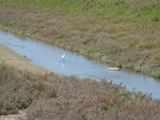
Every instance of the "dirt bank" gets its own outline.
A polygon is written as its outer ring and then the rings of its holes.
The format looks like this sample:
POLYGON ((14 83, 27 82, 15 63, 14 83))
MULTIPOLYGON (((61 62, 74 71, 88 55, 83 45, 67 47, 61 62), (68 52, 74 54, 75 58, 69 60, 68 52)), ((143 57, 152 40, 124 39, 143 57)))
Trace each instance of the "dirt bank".
MULTIPOLYGON (((51 73, 44 68, 39 66, 38 66, 30 64, 30 62, 31 60, 24 56, 20 56, 13 51, 4 46, 0 44, 0 63, 5 64, 16 67, 19 69, 24 70, 30 71, 35 74, 42 74, 51 73)), ((20 119, 26 120, 25 114, 27 113, 23 110, 24 111, 19 111, 19 114, 15 114, 11 115, 0 116, 0 120, 22 120, 20 119)))
POLYGON ((50 72, 45 69, 45 68, 38 66, 30 64, 30 62, 31 60, 24 56, 20 56, 13 51, 4 46, 0 45, 0 61, 2 64, 6 64, 12 66, 19 68, 18 69, 31 71, 32 72, 36 74, 43 74, 48 73, 50 72))

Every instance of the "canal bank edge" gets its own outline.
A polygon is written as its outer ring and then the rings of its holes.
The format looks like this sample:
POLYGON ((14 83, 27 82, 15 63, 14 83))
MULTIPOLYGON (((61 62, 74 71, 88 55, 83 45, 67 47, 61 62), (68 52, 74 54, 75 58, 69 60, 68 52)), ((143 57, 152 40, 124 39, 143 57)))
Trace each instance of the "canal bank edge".
POLYGON ((7 65, 15 67, 21 70, 26 70, 31 72, 35 74, 43 74, 50 73, 50 71, 49 71, 44 68, 39 66, 33 65, 29 62, 32 61, 25 56, 20 56, 13 51, 6 47, 0 44, 0 60, 1 64, 7 64, 7 65))
MULTIPOLYGON (((25 37, 36 40, 43 42, 47 44, 48 44, 59 47, 60 48, 76 53, 80 54, 87 58, 92 60, 96 60, 97 62, 97 60, 103 63, 105 63, 109 65, 111 65, 127 70, 134 72, 138 72, 142 74, 146 75, 160 79, 160 76, 153 72, 149 72, 143 71, 140 70, 140 65, 138 68, 138 66, 134 68, 130 67, 132 68, 128 67, 130 68, 124 68, 120 65, 118 65, 113 62, 109 60, 105 61, 107 60, 104 61, 103 59, 98 59, 97 56, 93 57, 95 56, 90 56, 84 53, 80 52, 81 51, 77 49, 73 49, 67 46, 59 44, 53 42, 47 41, 42 38, 38 38, 33 36, 29 34, 24 34, 23 33, 23 37, 25 37)), ((20 31, 14 31, 8 28, 3 28, 5 27, 0 26, 0 29, 4 31, 9 32, 16 35, 21 36, 22 34, 20 31)), ((43 72, 44 74, 44 70, 46 74, 47 70, 41 67, 43 69, 42 72, 43 70, 42 74, 43 72)), ((35 71, 33 70, 32 72, 34 73, 35 71)), ((41 66, 37 66, 38 67, 39 67, 41 66)), ((8 49, 7 47, 6 49, 8 49)), ((0 59, 1 61, 1 57, 0 59)), ((33 66, 35 66, 34 64, 33 66)), ((23 67, 22 69, 24 69, 23 67)), ((49 70, 48 72, 50 72, 49 70)))
POLYGON ((133 72, 137 72, 145 75, 160 79, 160 75, 155 72, 151 70, 149 71, 141 70, 141 66, 134 66, 136 67, 130 66, 124 67, 120 64, 114 61, 109 60, 105 60, 102 58, 98 56, 93 56, 83 53, 85 52, 80 52, 82 51, 78 49, 74 49, 68 46, 65 46, 65 44, 59 44, 54 42, 48 41, 43 38, 38 38, 33 35, 33 36, 30 34, 22 34, 22 31, 14 31, 8 28, 3 28, 5 27, 0 26, 0 29, 6 32, 9 32, 16 35, 21 36, 32 39, 43 42, 44 43, 51 45, 56 46, 63 49, 76 53, 80 54, 89 59, 101 62, 109 65, 110 66, 114 66, 119 68, 122 69, 133 72))

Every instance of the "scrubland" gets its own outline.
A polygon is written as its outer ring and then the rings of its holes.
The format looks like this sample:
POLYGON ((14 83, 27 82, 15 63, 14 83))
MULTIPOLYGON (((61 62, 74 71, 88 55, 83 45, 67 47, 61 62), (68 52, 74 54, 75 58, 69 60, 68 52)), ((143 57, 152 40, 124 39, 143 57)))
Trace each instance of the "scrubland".
POLYGON ((77 120, 100 120, 104 119, 113 120, 119 120, 130 119, 135 120, 139 119, 144 120, 156 120, 160 119, 160 100, 154 100, 148 95, 146 95, 140 92, 132 91, 131 92, 127 91, 123 84, 118 85, 104 79, 101 79, 100 82, 87 78, 81 80, 74 76, 67 77, 58 75, 53 73, 44 75, 36 75, 31 73, 27 71, 22 71, 17 69, 13 67, 10 67, 4 64, 0 64, 0 115, 12 114, 16 114, 20 110, 26 109, 26 118, 29 120, 36 120, 34 119, 43 120, 77 120))

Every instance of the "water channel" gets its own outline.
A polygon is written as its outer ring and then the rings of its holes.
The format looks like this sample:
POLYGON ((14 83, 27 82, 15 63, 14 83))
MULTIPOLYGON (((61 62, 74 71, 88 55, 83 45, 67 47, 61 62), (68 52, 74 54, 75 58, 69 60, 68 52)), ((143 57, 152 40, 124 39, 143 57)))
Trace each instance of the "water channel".
POLYGON ((42 66, 50 71, 64 75, 70 76, 71 75, 75 75, 80 78, 85 78, 87 77, 95 79, 99 82, 100 78, 105 78, 109 81, 113 80, 113 82, 118 84, 122 82, 126 87, 128 90, 132 90, 134 88, 138 91, 149 94, 152 93, 152 97, 155 99, 160 99, 160 81, 158 81, 153 78, 134 73, 128 72, 122 70, 118 71, 108 71, 108 66, 105 64, 89 60, 80 55, 66 51, 62 49, 48 45, 45 44, 41 42, 28 39, 22 39, 12 34, 6 32, 0 31, 0 44, 6 46, 22 56, 26 56, 31 59, 31 64, 42 66), (64 60, 62 60, 61 56, 65 53, 66 55, 64 60))

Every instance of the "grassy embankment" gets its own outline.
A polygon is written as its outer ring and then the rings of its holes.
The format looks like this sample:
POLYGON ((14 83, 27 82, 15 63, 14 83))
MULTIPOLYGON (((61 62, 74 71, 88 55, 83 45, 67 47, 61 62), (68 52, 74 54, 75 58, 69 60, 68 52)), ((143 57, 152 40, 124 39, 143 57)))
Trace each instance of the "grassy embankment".
MULTIPOLYGON (((41 40, 50 44, 61 46, 102 61, 112 63, 111 61, 116 61, 113 64, 121 65, 123 67, 135 68, 144 55, 150 55, 142 66, 138 68, 147 72, 150 71, 157 76, 159 76, 158 71, 157 73, 159 62, 159 43, 158 39, 159 33, 159 15, 158 1, 152 2, 148 5, 149 1, 143 2, 139 5, 137 0, 128 2, 123 0, 119 1, 109 2, 90 0, 84 1, 75 1, 68 0, 68 2, 60 0, 60 2, 55 1, 49 4, 41 0, 30 0, 26 1, 18 0, 7 1, 10 5, 6 5, 6 1, 7 0, 0 0, 0 2, 5 4, 0 4, 0 27, 5 30, 21 35, 41 40), (23 6, 31 6, 28 8, 23 6), (15 6, 10 6, 11 4, 15 6), (39 8, 34 8, 35 6, 39 8)), ((37 76, 25 71, 16 70, 15 68, 4 65, 0 65, 0 115, 2 114, 17 113, 19 109, 27 109, 27 118, 31 120, 37 119, 46 120, 54 119, 61 120, 76 120, 74 119, 81 120, 85 119, 90 120, 113 119, 121 120, 128 119, 142 119, 140 120, 160 119, 160 104, 158 100, 153 100, 148 96, 146 96, 141 93, 129 92, 122 86, 113 84, 104 80, 97 82, 93 80, 87 79, 80 80, 74 76, 68 77, 61 76, 54 74, 37 76)))
POLYGON ((43 41, 47 42, 51 44, 65 48, 84 55, 94 59, 125 68, 130 68, 156 77, 160 77, 160 38, 160 4, 159 0, 113 0, 107 0, 109 1, 101 0, 78 0, 74 1, 70 0, 46 0, 29 0, 25 1, 21 0, 11 0, 13 1, 0 0, 1 5, 0 10, 0 27, 6 30, 15 32, 26 37, 26 36, 43 41), (140 67, 139 65, 144 56, 148 56, 140 67))
POLYGON ((54 74, 39 75, 34 75, 26 71, 20 71, 12 67, 9 67, 3 64, 4 65, 0 65, 0 115, 4 114, 3 115, 11 113, 17 113, 19 109, 27 109, 26 116, 28 120, 64 120, 100 120, 104 119, 115 120, 125 120, 123 119, 132 120, 136 119, 145 120, 156 120, 160 119, 160 101, 156 100, 152 100, 150 97, 145 95, 141 93, 137 93, 133 91, 129 92, 121 85, 117 85, 102 79, 100 82, 95 81, 90 79, 84 79, 80 80, 74 76, 67 77, 54 74))

